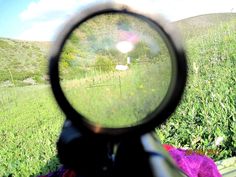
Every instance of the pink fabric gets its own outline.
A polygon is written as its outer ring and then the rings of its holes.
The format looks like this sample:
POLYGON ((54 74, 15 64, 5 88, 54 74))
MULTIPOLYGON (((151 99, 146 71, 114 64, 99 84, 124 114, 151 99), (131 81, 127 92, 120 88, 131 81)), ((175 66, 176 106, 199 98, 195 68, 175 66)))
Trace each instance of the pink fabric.
POLYGON ((178 167, 190 177, 222 177, 217 168, 217 167, 212 159, 204 155, 198 154, 192 151, 191 152, 187 150, 172 148, 168 151, 169 153, 176 163, 178 167))

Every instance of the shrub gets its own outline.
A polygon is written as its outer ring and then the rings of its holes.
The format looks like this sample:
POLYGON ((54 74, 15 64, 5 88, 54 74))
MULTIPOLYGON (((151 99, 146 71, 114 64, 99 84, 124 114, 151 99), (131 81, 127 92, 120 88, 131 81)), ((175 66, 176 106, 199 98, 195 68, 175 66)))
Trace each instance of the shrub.
POLYGON ((100 55, 96 57, 95 65, 95 69, 100 71, 107 72, 111 71, 115 69, 115 65, 114 61, 107 56, 100 55))

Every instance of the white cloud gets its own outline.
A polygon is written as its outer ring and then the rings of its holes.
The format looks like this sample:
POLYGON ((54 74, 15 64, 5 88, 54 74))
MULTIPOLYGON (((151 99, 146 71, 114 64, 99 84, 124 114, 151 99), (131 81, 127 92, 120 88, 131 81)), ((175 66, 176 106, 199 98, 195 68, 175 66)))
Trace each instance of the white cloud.
MULTIPOLYGON (((40 1, 30 3, 28 7, 19 15, 23 26, 29 26, 19 37, 19 39, 32 40, 52 40, 61 25, 73 14, 81 7, 86 4, 91 2, 95 2, 97 0, 38 0, 40 1)), ((120 2, 131 3, 132 6, 140 7, 141 9, 145 9, 149 12, 154 12, 162 14, 163 16, 172 21, 179 20, 185 18, 202 14, 214 13, 225 12, 236 12, 236 4, 235 0, 137 0, 114 0, 120 2), (152 5, 147 5, 150 3, 152 5)))
POLYGON ((166 17, 172 21, 198 15, 211 13, 232 12, 236 12, 236 1, 234 0, 137 0, 114 0, 117 2, 123 2, 128 3, 126 2, 132 3, 132 6, 135 6, 143 10, 147 10, 149 12, 154 12, 159 13, 166 17))
POLYGON ((156 3, 157 10, 160 10, 166 17, 172 21, 174 21, 182 19, 189 17, 205 14, 216 13, 232 12, 236 12, 236 2, 233 0, 176 0, 178 1, 170 0, 153 0, 157 2, 156 3))
POLYGON ((89 2, 93 1, 95 0, 49 0, 39 0, 38 2, 34 2, 30 3, 28 7, 18 15, 22 23, 23 26, 28 27, 16 38, 24 40, 46 41, 53 40, 60 26, 71 16, 78 10, 78 8, 89 2))
POLYGON ((149 12, 157 13, 161 14, 168 19, 172 21, 180 20, 181 19, 198 15, 213 13, 235 12, 236 12, 236 1, 234 0, 138 0, 140 1, 134 0, 115 0, 118 2, 126 2, 133 3, 132 6, 135 6, 143 10, 147 10, 149 12))
POLYGON ((59 28, 61 25, 63 21, 62 19, 56 19, 54 20, 47 21, 41 22, 35 22, 31 24, 29 28, 26 29, 23 33, 18 36, 18 39, 24 40, 35 41, 52 41, 55 37, 57 33, 59 28))
POLYGON ((78 1, 76 0, 39 0, 38 2, 34 2, 30 3, 27 9, 23 11, 20 15, 20 19, 23 21, 32 20, 37 20, 48 19, 54 12, 55 14, 53 15, 58 15, 58 16, 70 14, 75 11, 78 7, 78 1))

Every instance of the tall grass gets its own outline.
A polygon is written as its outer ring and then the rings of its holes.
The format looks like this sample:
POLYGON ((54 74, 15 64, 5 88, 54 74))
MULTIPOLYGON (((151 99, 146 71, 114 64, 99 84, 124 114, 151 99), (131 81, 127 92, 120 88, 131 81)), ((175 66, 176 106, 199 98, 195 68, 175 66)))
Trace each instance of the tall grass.
POLYGON ((235 105, 236 95, 235 79, 236 73, 235 67, 236 59, 236 24, 235 19, 227 23, 222 23, 217 26, 217 28, 209 29, 205 34, 188 39, 187 37, 187 50, 189 61, 189 78, 185 93, 182 102, 176 111, 167 123, 157 130, 163 142, 166 143, 172 144, 178 147, 185 147, 194 150, 199 150, 216 160, 222 159, 236 155, 236 109, 235 105), (220 137, 224 138, 222 143, 216 146, 216 140, 220 137))
MULTIPOLYGON (((61 125, 63 121, 62 116, 51 95, 48 86, 27 86, 25 87, 18 87, 2 89, 0 91, 0 105, 1 109, 0 114, 1 121, 0 128, 0 142, 1 140, 0 149, 0 176, 8 176, 11 174, 14 176, 26 176, 35 175, 39 172, 46 173, 42 168, 56 153, 55 142, 59 133, 61 125)), ((57 160, 52 166, 48 166, 46 170, 52 170, 56 168, 57 160)))

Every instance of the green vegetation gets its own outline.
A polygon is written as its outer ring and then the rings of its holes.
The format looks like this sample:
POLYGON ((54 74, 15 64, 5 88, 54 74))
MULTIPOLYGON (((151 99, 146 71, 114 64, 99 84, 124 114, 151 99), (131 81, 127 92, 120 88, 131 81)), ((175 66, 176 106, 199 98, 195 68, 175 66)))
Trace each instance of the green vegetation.
POLYGON ((11 86, 15 85, 20 86, 28 85, 32 83, 45 83, 47 76, 46 72, 47 62, 46 58, 48 54, 49 43, 45 42, 31 42, 21 41, 6 39, 0 39, 0 86, 11 86), (31 82, 27 82, 27 79, 33 81, 31 82))
POLYGON ((187 40, 191 38, 195 38, 199 35, 201 36, 209 32, 213 29, 219 29, 220 25, 226 25, 230 20, 232 24, 236 17, 235 13, 222 13, 224 14, 218 13, 220 14, 214 14, 202 15, 195 17, 193 17, 175 22, 175 23, 181 30, 182 34, 187 40))
POLYGON ((63 87, 67 97, 75 108, 89 119, 89 120, 107 127, 119 127, 130 126, 142 120, 147 114, 151 112, 159 105, 166 93, 170 80, 170 73, 165 73, 168 71, 168 67, 161 66, 158 64, 146 64, 144 69, 142 65, 134 66, 126 72, 115 72, 99 74, 96 74, 92 77, 87 77, 80 80, 76 79, 63 82, 63 87), (158 81, 163 80, 162 83, 158 81))
POLYGON ((6 88, 1 88, 0 93, 0 105, 1 109, 0 114, 1 119, 0 132, 0 138, 1 142, 0 147, 0 176, 8 176, 11 174, 14 176, 29 176, 31 175, 36 176, 36 174, 40 172, 45 173, 56 168, 58 161, 55 157, 56 151, 55 142, 60 131, 60 128, 63 122, 63 116, 53 99, 48 86, 42 85, 38 85, 36 86, 30 86, 6 88), (42 169, 50 160, 54 160, 54 164, 48 165, 46 169, 42 169))
MULTIPOLYGON (((205 153, 214 159, 218 160, 233 156, 236 156, 236 104, 236 89, 235 85, 236 81, 235 77, 236 73, 235 67, 236 61, 236 15, 232 13, 229 21, 223 21, 223 16, 211 29, 210 27, 200 33, 199 27, 197 31, 196 30, 197 36, 185 36, 188 56, 189 72, 189 78, 185 93, 182 102, 169 121, 158 130, 158 134, 163 142, 166 143, 172 144, 178 147, 185 147, 194 150, 199 150, 205 153), (216 146, 216 140, 220 137, 224 138, 220 145, 216 146), (216 153, 209 153, 210 151, 216 153)), ((205 16, 205 23, 207 23, 207 17, 211 20, 213 15, 205 16)), ((182 21, 182 24, 188 23, 188 19, 182 21)), ((194 23, 194 18, 192 18, 190 22, 194 23)), ((196 18, 197 22, 199 22, 197 16, 196 18)), ((202 15, 200 19, 204 18, 202 15)))
MULTIPOLYGON (((235 156, 236 142, 236 95, 235 80, 236 72, 235 68, 236 62, 236 14, 219 14, 217 18, 210 15, 192 18, 177 22, 177 25, 182 29, 186 43, 189 66, 189 79, 183 99, 177 110, 165 124, 156 129, 163 143, 168 143, 179 147, 183 147, 203 153, 217 160, 235 156), (221 144, 217 145, 216 140, 220 137, 224 138, 221 144), (201 21, 205 24, 214 24, 201 28, 201 21), (198 29, 192 29, 193 24, 198 24, 198 29), (190 20, 192 25, 187 25, 190 20)), ((55 145, 63 120, 64 115, 60 111, 52 97, 49 86, 45 83, 47 56, 49 44, 45 43, 15 41, 9 39, 0 39, 0 139, 1 143, 0 148, 0 176, 8 176, 11 174, 14 176, 35 176, 41 173, 44 174, 57 168, 58 164, 55 145), (28 86, 24 86, 28 83, 22 81, 28 78, 31 78, 36 81, 36 85, 28 86)), ((95 66, 95 74, 100 73, 100 79, 98 76, 95 84, 110 84, 117 83, 119 76, 117 73, 113 80, 109 78, 111 70, 106 68, 100 70, 98 66, 103 65, 102 62, 109 66, 114 64, 108 64, 108 58, 114 55, 112 52, 105 55, 102 51, 96 59, 89 56, 92 60, 85 60, 84 57, 88 54, 83 49, 79 51, 80 61, 84 61, 85 65, 79 65, 77 60, 72 60, 77 54, 72 57, 65 54, 65 63, 62 67, 65 72, 62 78, 65 86, 76 87, 78 83, 84 86, 94 86, 92 72, 84 69, 86 65, 95 66), (75 73, 70 70, 70 66, 79 66, 75 73), (80 80, 76 80, 79 76, 80 80)), ((127 79, 127 83, 136 78, 135 89, 140 86, 138 94, 144 92, 148 85, 142 85, 141 80, 131 74, 127 79)), ((80 39, 85 40, 86 36, 83 32, 79 32, 80 39)), ((70 42, 74 43, 79 42, 75 35, 70 42)), ((117 95, 120 95, 119 83, 115 90, 117 95)), ((135 68, 130 67, 130 69, 138 73, 139 65, 135 68)), ((94 29, 100 30, 98 22, 94 24, 94 29)), ((93 41, 95 36, 90 36, 89 40, 93 41)), ((155 63, 149 63, 149 67, 155 66, 155 63)), ((124 76, 120 75, 121 79, 125 81, 124 76)), ((114 105, 117 110, 120 105, 114 105)), ((127 25, 120 25, 123 27, 128 28, 127 25)), ((87 29, 82 30, 93 33, 87 29)), ((145 91, 151 92, 153 88, 145 91)), ((92 48, 96 51, 100 48, 92 48)), ((124 93, 132 93, 130 90, 124 93)), ((101 95, 104 95, 101 88, 101 95)), ((135 63, 140 63, 139 59, 135 63)), ((91 92, 90 98, 93 96, 91 92)))

